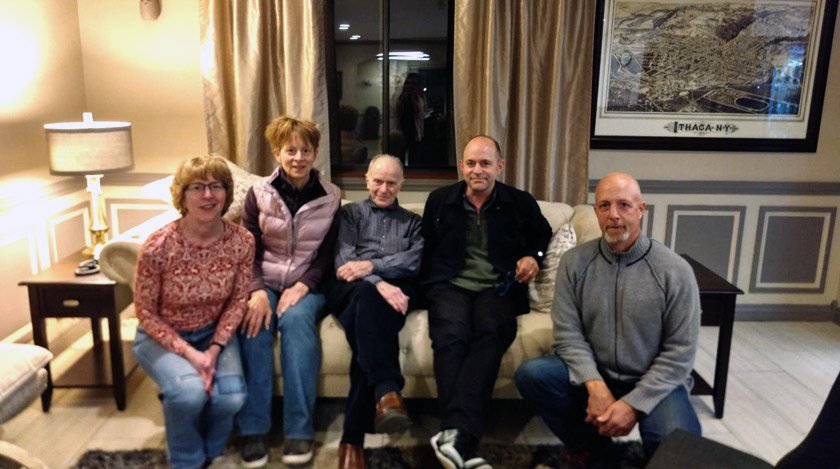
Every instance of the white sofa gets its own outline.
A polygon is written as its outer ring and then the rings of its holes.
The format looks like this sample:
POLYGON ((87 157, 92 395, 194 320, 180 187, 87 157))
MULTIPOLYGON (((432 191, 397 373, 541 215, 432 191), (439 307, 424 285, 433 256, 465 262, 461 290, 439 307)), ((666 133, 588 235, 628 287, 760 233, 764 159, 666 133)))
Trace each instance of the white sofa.
MULTIPOLYGON (((406 380, 403 396, 413 398, 437 397, 433 369, 433 357, 428 331, 427 311, 416 310, 409 313, 404 327, 400 333, 400 360, 406 380)), ((503 359, 494 393, 496 398, 519 398, 512 378, 517 367, 523 360, 548 354, 552 341, 551 320, 543 307, 543 311, 532 311, 518 317, 519 328, 516 338, 503 359)), ((323 354, 319 380, 318 396, 326 397, 345 397, 349 388, 349 366, 351 351, 340 326, 330 314, 319 324, 323 354)), ((137 250, 147 234, 178 216, 173 210, 130 230, 106 245, 99 257, 102 273, 116 281, 132 285, 137 250)), ((601 236, 593 208, 588 205, 571 206, 566 203, 539 201, 540 208, 556 234, 567 222, 572 227, 578 243, 601 236)), ((256 177, 231 164, 236 183, 235 201, 226 217, 236 219, 241 212, 241 199, 256 177)), ((275 393, 282 393, 282 376, 279 367, 275 367, 276 384, 275 393)), ((423 203, 403 204, 408 209, 422 215, 423 203)))

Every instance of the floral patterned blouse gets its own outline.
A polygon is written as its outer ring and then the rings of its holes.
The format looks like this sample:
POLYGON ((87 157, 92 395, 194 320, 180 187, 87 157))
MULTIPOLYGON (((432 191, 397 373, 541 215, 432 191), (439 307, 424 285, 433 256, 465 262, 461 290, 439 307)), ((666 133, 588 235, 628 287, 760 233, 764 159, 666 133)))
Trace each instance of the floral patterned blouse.
POLYGON ((240 323, 246 310, 250 290, 251 270, 255 249, 253 237, 245 228, 225 221, 224 234, 217 240, 205 247, 195 245, 184 236, 179 223, 175 221, 152 233, 140 249, 135 279, 134 302, 140 328, 172 352, 183 354, 189 344, 179 336, 178 331, 194 331, 217 321, 216 329, 212 341, 226 345, 240 323))

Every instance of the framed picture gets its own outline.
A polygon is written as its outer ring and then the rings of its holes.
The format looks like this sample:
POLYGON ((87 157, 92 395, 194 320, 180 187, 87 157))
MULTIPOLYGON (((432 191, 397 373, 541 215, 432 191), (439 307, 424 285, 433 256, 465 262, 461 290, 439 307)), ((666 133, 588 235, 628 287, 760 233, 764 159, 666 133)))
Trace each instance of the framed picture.
POLYGON ((816 152, 830 50, 839 0, 598 0, 593 76, 591 148, 622 149, 801 152, 816 152))

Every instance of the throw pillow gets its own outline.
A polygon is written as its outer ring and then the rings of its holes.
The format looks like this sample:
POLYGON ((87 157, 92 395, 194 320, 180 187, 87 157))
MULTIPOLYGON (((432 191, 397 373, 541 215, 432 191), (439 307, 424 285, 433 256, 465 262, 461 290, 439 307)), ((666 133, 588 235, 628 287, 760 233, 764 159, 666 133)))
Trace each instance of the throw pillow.
POLYGON ((529 297, 531 310, 548 313, 551 309, 554 296, 556 275, 560 259, 565 252, 576 245, 576 235, 574 230, 571 225, 567 223, 562 226, 558 231, 554 233, 551 239, 543 262, 543 266, 536 278, 529 285, 529 297))
POLYGON ((241 168, 231 161, 227 160, 228 166, 232 174, 234 182, 234 194, 233 201, 227 212, 223 217, 232 222, 237 223, 241 220, 242 212, 244 208, 244 202, 248 191, 254 183, 258 182, 262 177, 251 173, 241 168))

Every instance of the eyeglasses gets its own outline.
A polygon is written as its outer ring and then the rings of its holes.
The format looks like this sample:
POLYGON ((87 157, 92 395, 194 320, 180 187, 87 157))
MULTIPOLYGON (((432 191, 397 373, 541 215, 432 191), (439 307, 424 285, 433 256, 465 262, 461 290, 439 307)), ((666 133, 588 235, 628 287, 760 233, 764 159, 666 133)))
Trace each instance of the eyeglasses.
POLYGON ((186 186, 186 191, 191 193, 200 194, 204 194, 208 188, 213 194, 218 194, 225 191, 226 187, 224 183, 220 182, 213 182, 208 184, 202 183, 191 183, 186 186))
POLYGON ((510 289, 517 281, 515 271, 508 271, 503 279, 494 285, 497 292, 499 296, 505 296, 510 289))

